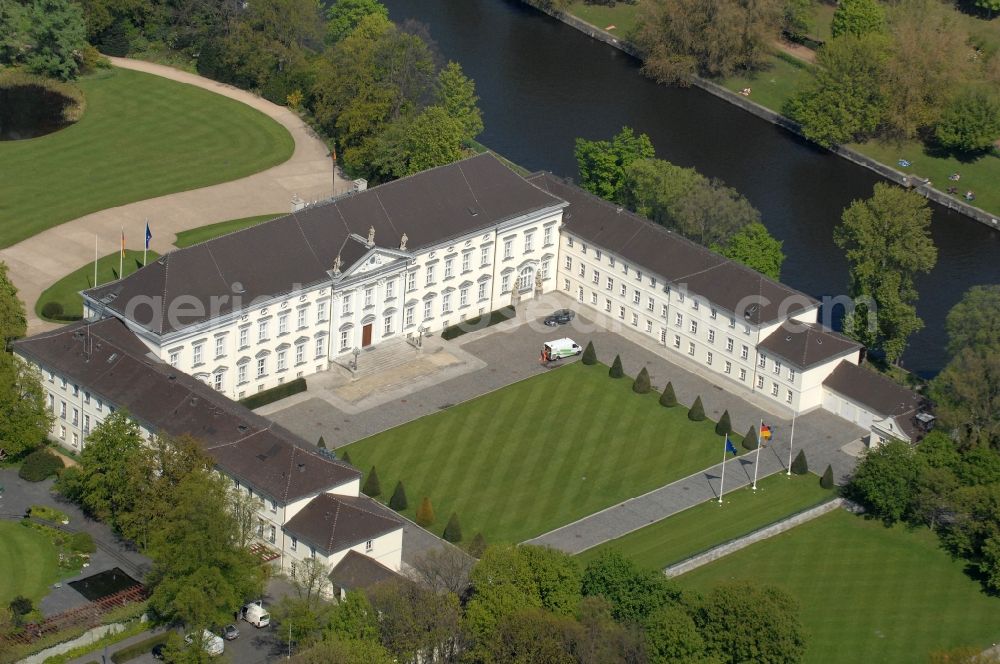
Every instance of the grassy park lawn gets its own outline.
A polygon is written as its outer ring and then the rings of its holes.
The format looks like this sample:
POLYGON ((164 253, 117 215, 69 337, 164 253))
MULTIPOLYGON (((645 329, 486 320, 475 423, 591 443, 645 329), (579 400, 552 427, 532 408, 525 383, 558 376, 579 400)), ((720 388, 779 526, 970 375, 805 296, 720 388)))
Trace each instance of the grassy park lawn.
POLYGON ((59 572, 56 548, 45 534, 33 529, 23 527, 14 521, 0 521, 0 570, 4 570, 5 574, 0 574, 0 606, 6 607, 12 599, 21 594, 37 602, 46 595, 48 587, 59 578, 59 572))
POLYGON ((185 248, 214 238, 277 218, 285 213, 274 213, 225 221, 192 229, 178 233, 174 245, 179 248, 185 248))
POLYGON ((722 506, 712 500, 582 553, 578 557, 582 564, 586 564, 608 549, 617 549, 643 567, 658 570, 713 547, 739 537, 834 497, 833 491, 821 488, 817 477, 811 473, 803 476, 778 474, 759 481, 756 493, 749 486, 726 494, 722 506))
MULTIPOLYGON (((46 302, 56 302, 62 305, 64 316, 82 316, 82 300, 78 292, 94 286, 94 263, 88 263, 58 281, 43 292, 35 305, 36 314, 43 318, 41 311, 46 302)), ((124 260, 120 261, 119 251, 98 259, 98 284, 104 284, 118 279, 120 263, 123 267, 124 276, 128 276, 142 267, 143 251, 127 250, 124 260)), ((147 262, 151 262, 160 256, 151 250, 147 257, 147 262)))
POLYGON ((829 41, 832 37, 832 33, 831 29, 833 17, 836 10, 836 4, 828 4, 822 1, 815 4, 812 16, 808 35, 814 39, 824 42, 829 41))
POLYGON ((636 26, 639 13, 641 0, 635 4, 620 2, 611 7, 602 5, 587 4, 582 0, 575 0, 566 7, 565 11, 601 29, 605 29, 613 25, 615 29, 608 31, 620 38, 629 38, 636 26))
POLYGON ((780 112, 785 101, 792 96, 809 76, 809 65, 783 53, 771 56, 771 64, 768 69, 719 80, 720 84, 731 91, 738 92, 745 88, 750 87, 752 91, 749 99, 767 108, 780 112))
POLYGON ((720 440, 711 421, 691 422, 684 407, 664 408, 658 404, 658 394, 637 395, 631 391, 632 379, 609 379, 605 365, 570 364, 345 447, 353 464, 367 471, 375 464, 383 493, 380 500, 388 501, 398 480, 403 480, 410 507, 402 513, 412 518, 424 495, 430 498, 438 520, 430 529, 440 534, 452 511, 458 514, 466 539, 481 531, 489 542, 519 542, 701 470, 719 461, 720 440))
POLYGON ((293 139, 281 125, 248 106, 209 91, 143 73, 113 68, 79 80, 86 97, 86 112, 79 122, 53 134, 29 140, 0 142, 0 247, 5 247, 51 227, 89 213, 135 201, 237 179, 288 160, 294 149, 293 139))
POLYGON ((960 646, 987 647, 1000 636, 1000 600, 983 594, 980 585, 964 574, 962 561, 954 560, 938 546, 938 538, 926 529, 886 528, 880 523, 839 510, 679 577, 682 587, 703 590, 729 579, 743 579, 780 586, 798 599, 802 623, 808 632, 806 662, 815 663, 855 662, 906 663, 927 661, 929 652, 960 646))

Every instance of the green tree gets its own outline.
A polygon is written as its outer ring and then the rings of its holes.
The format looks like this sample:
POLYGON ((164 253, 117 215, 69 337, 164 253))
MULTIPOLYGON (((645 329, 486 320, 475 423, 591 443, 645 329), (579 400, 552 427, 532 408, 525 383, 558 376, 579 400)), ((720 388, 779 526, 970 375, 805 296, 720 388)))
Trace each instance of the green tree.
POLYGON ((268 608, 276 622, 282 625, 281 636, 284 641, 288 639, 299 648, 307 647, 319 641, 325 624, 332 609, 329 604, 310 601, 304 598, 289 595, 284 597, 273 606, 268 608))
POLYGON ((862 141, 874 135, 884 118, 888 107, 884 86, 888 50, 884 38, 873 36, 860 38, 848 35, 827 42, 817 53, 817 66, 812 72, 812 76, 786 104, 783 113, 800 124, 804 135, 809 139, 824 147, 856 141, 862 141))
POLYGON ((990 150, 1000 135, 1000 99, 981 90, 971 89, 963 92, 948 104, 935 128, 935 137, 940 145, 946 149, 961 153, 976 153, 990 150))
POLYGON ((455 62, 450 62, 438 73, 437 82, 437 94, 438 104, 445 109, 449 117, 455 120, 462 126, 465 140, 472 140, 482 132, 484 128, 481 112, 477 105, 478 99, 475 90, 475 83, 465 75, 460 65, 455 62))
POLYGON ((327 29, 326 38, 329 43, 335 43, 352 33, 364 17, 375 15, 387 20, 389 19, 388 9, 376 0, 336 0, 327 11, 327 29))
POLYGON ((649 375, 645 366, 640 371, 633 383, 632 389, 634 393, 643 394, 648 394, 651 388, 649 375))
POLYGON ((0 351, 0 414, 0 450, 11 457, 18 457, 33 449, 43 442, 50 430, 53 418, 45 402, 45 393, 41 384, 41 377, 37 369, 5 352, 0 351))
POLYGON ((326 444, 323 436, 321 435, 318 440, 317 445, 318 448, 322 449, 326 449, 326 444))
POLYGON ((344 463, 351 464, 351 459, 349 455, 349 452, 345 451, 342 456, 341 459, 344 463))
POLYGON ((851 35, 857 37, 863 37, 870 34, 884 34, 886 30, 886 17, 884 7, 876 0, 840 0, 834 13, 831 25, 831 32, 834 39, 843 35, 851 35))
POLYGON ((367 597, 362 591, 353 590, 347 592, 344 598, 336 604, 328 619, 324 634, 324 638, 357 639, 362 641, 379 642, 379 631, 377 615, 371 605, 367 597))
POLYGON ((573 645, 581 638, 581 627, 573 617, 556 615, 538 608, 526 608, 502 617, 493 631, 487 635, 478 652, 477 661, 499 664, 506 662, 543 662, 547 664, 574 664, 578 661, 572 654, 573 645))
POLYGON ((30 72, 49 77, 69 80, 75 78, 79 71, 79 60, 86 45, 86 30, 82 12, 78 4, 69 0, 8 0, 0 10, 0 65, 25 65, 30 72))
POLYGON ((619 355, 616 355, 614 360, 609 370, 609 376, 613 378, 620 378, 624 376, 624 374, 621 360, 619 355))
POLYGON ((743 448, 750 451, 757 449, 759 444, 758 431, 756 425, 751 425, 751 426, 743 438, 742 443, 743 448))
POLYGON ((692 421, 703 421, 705 418, 705 414, 703 405, 699 394, 688 412, 688 419, 692 421))
POLYGON ((1000 285, 973 286, 966 292, 958 303, 952 307, 947 316, 945 325, 948 336, 947 350, 950 355, 955 356, 965 347, 976 349, 987 348, 1000 348, 1000 285))
POLYGON ((681 200, 688 195, 695 187, 704 185, 708 180, 692 168, 681 167, 665 160, 650 158, 641 158, 632 161, 624 167, 624 203, 637 213, 667 227, 673 227, 675 210, 681 200))
POLYGON ((461 628, 461 612, 457 596, 451 593, 436 593, 406 579, 381 582, 368 590, 368 594, 373 609, 377 617, 381 644, 401 661, 414 661, 418 653, 436 651, 447 661, 452 656, 461 628))
POLYGON ((327 638, 298 653, 289 661, 295 664, 394 664, 398 661, 380 643, 352 638, 327 638))
POLYGON ((593 141, 577 138, 574 152, 580 176, 580 186, 596 195, 613 202, 624 203, 625 191, 626 169, 634 160, 654 157, 654 149, 648 136, 644 134, 637 135, 630 127, 623 127, 621 131, 610 140, 593 141))
POLYGON ((956 433, 960 442, 966 446, 988 446, 1000 451, 1000 346, 989 346, 977 350, 967 347, 960 351, 931 383, 931 396, 936 404, 936 412, 942 425, 956 433))
POLYGON ((729 414, 727 408, 718 421, 715 428, 715 433, 721 436, 733 433, 729 414))
POLYGON ((457 513, 453 512, 450 517, 443 532, 442 536, 444 540, 453 543, 457 543, 462 541, 462 535, 461 526, 458 518, 457 513))
POLYGON ((912 499, 919 471, 919 465, 912 449, 908 444, 900 441, 892 440, 880 446, 867 450, 855 470, 847 489, 847 496, 864 505, 870 514, 881 519, 887 523, 893 523, 904 518, 912 499))
POLYGON ((705 649, 705 643, 691 616, 681 606, 664 606, 653 612, 647 619, 644 630, 647 652, 652 663, 657 664, 667 664, 673 662, 695 662, 701 660, 705 649))
POLYGON ((537 593, 541 601, 541 608, 558 614, 571 615, 576 612, 580 599, 581 570, 575 558, 555 549, 545 547, 522 545, 515 548, 516 555, 526 560, 530 571, 533 591, 537 593))
MULTIPOLYGON (((28 7, 20 2, 5 2, 0 4, 0 65, 12 65, 22 62, 25 55, 32 46, 29 34, 31 26, 28 7)), ((4 283, 6 272, 6 264, 0 263, 0 272, 4 277, 0 280, 0 284, 4 283)))
POLYGON ((419 507, 415 515, 415 520, 417 524, 425 528, 426 528, 433 524, 435 520, 435 517, 432 504, 428 496, 424 496, 419 507))
POLYGON ((844 211, 842 224, 835 229, 834 240, 845 252, 850 269, 850 293, 857 303, 854 311, 847 314, 843 328, 853 338, 870 348, 880 350, 888 363, 896 363, 902 355, 909 337, 924 326, 913 305, 918 295, 913 281, 917 274, 929 272, 937 262, 937 251, 929 232, 931 212, 925 199, 915 192, 884 183, 876 183, 872 198, 854 202, 844 211))
POLYGON ((388 504, 390 508, 398 512, 405 510, 408 506, 408 502, 404 486, 401 480, 397 482, 397 484, 390 499, 388 504))
POLYGON ((749 267, 776 281, 780 280, 780 274, 782 265, 786 256, 782 251, 783 242, 773 237, 762 223, 752 222, 744 226, 732 236, 724 246, 714 245, 713 249, 725 256, 749 267))
POLYGON ((472 541, 467 546, 467 552, 472 556, 479 559, 487 549, 488 545, 485 538, 481 532, 477 532, 472 541))
POLYGON ((670 211, 671 222, 667 225, 689 239, 708 247, 726 245, 742 229, 748 225, 760 222, 760 213, 739 192, 716 179, 710 180, 703 179, 695 184, 690 191, 679 199, 670 211))
POLYGON ((386 126, 383 132, 369 139, 357 151, 345 153, 345 158, 349 158, 371 178, 381 181, 402 177, 459 160, 463 155, 463 142, 466 138, 463 122, 450 116, 447 110, 440 106, 429 106, 415 115, 402 118, 386 126))
POLYGON ((820 480, 820 486, 825 489, 833 489, 834 485, 834 479, 832 466, 828 464, 828 465, 822 476, 820 480))
POLYGON ((602 597, 610 603, 613 617, 622 624, 641 624, 659 608, 675 604, 680 598, 680 590, 660 572, 642 569, 616 549, 609 549, 589 563, 583 573, 581 581, 582 594, 586 597, 602 597))
POLYGON ((362 492, 369 497, 376 497, 382 494, 380 483, 375 466, 372 466, 362 488, 362 492))
POLYGON ((589 341, 582 355, 581 362, 586 365, 593 365, 597 363, 597 358, 595 349, 592 341, 589 341))
POLYGON ((677 405, 677 401, 672 384, 672 382, 668 382, 660 396, 659 401, 660 405, 667 407, 672 407, 677 405))
MULTIPOLYGON (((18 295, 18 290, 9 278, 8 267, 4 262, 0 261, 0 339, 3 343, 5 351, 10 342, 25 335, 27 326, 25 308, 18 295)), ((4 12, 4 8, 0 7, 0 15, 4 12)), ((0 30, 0 40, 4 39, 0 30)))
POLYGON ((809 472, 808 464, 804 449, 800 449, 793 461, 791 467, 791 472, 799 475, 803 475, 809 472))
POLYGON ((775 587, 754 585, 747 582, 731 582, 718 585, 710 591, 697 609, 695 621, 706 644, 707 652, 723 661, 734 662, 758 662, 762 664, 790 664, 802 661, 805 650, 804 632, 798 616, 799 608, 795 600, 785 592, 775 587))

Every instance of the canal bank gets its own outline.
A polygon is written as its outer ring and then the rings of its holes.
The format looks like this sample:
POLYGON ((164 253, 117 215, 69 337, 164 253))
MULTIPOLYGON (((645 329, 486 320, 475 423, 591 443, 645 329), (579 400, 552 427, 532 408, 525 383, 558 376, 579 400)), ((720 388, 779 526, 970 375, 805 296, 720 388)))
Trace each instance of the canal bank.
MULTIPOLYGON (((929 180, 908 175, 846 146, 833 146, 829 151, 868 169, 880 176, 904 187, 913 189, 925 197, 948 209, 956 211, 995 230, 1000 230, 1000 218, 996 215, 959 200, 946 193, 935 188, 929 180)), ((782 128, 807 141, 799 124, 775 111, 763 106, 712 81, 696 76, 692 81, 692 85, 782 128)), ((526 4, 597 40, 609 45, 641 61, 643 57, 641 50, 633 43, 619 39, 613 34, 569 13, 552 8, 543 0, 520 0, 526 4)))

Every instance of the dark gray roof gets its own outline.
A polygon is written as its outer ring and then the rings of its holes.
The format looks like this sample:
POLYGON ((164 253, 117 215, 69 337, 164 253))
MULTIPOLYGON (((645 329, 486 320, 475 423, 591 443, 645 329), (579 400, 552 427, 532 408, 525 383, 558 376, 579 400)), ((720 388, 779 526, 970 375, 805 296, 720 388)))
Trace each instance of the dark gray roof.
POLYGON ((344 557, 332 570, 328 576, 336 588, 340 588, 347 591, 367 588, 378 583, 395 579, 402 578, 399 574, 371 557, 351 550, 344 557))
POLYGON ((153 356, 142 342, 117 318, 109 318, 94 323, 82 322, 16 341, 14 351, 65 377, 108 402, 126 410, 138 421, 150 430, 176 436, 189 435, 197 439, 219 468, 273 498, 286 503, 341 485, 360 476, 360 472, 348 464, 322 456, 297 436, 184 373, 176 370, 153 356))
POLYGON ((812 298, 682 237, 649 220, 621 208, 568 183, 549 173, 540 173, 528 177, 529 181, 570 203, 563 216, 564 228, 578 237, 605 249, 679 286, 686 286, 689 291, 704 297, 715 305, 755 324, 771 322, 819 302, 812 298), (747 298, 755 298, 761 305, 747 309, 747 298), (799 304, 780 306, 790 298, 799 304))
POLYGON ((283 526, 284 531, 304 542, 308 543, 328 555, 373 539, 402 528, 404 522, 392 511, 366 496, 353 497, 326 493, 313 499, 283 526))
POLYGON ((866 406, 874 413, 884 418, 893 418, 906 433, 914 440, 921 436, 923 429, 914 418, 924 406, 923 399, 916 393, 873 371, 846 361, 840 363, 824 382, 824 386, 866 406))
POLYGON ((779 356, 803 370, 840 356, 861 350, 860 344, 840 334, 827 330, 816 324, 791 321, 783 324, 759 343, 759 347, 779 356))
POLYGON ((343 271, 365 255, 369 248, 350 235, 367 238, 370 226, 375 228, 375 245, 396 250, 404 233, 408 236, 408 250, 417 250, 539 210, 562 204, 560 200, 530 184, 490 154, 486 153, 295 212, 289 215, 186 248, 173 251, 122 280, 86 291, 95 301, 104 302, 118 317, 126 314, 128 303, 153 296, 160 300, 157 312, 147 305, 135 307, 130 319, 156 334, 164 334, 212 318, 212 299, 228 295, 226 302, 217 301, 214 315, 225 315, 257 298, 277 297, 300 287, 329 281, 335 258, 340 254, 343 271), (164 309, 183 295, 188 303, 200 303, 200 315, 186 315, 181 322, 168 320, 164 309))

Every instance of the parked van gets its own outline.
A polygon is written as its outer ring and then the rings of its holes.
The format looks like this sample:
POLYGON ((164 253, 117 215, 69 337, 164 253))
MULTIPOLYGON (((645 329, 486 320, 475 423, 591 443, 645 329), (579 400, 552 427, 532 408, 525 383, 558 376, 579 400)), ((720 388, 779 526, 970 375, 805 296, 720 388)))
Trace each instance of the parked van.
POLYGON ((242 610, 242 616, 244 620, 259 628, 265 627, 269 625, 270 619, 268 612, 264 609, 259 599, 244 606, 242 610))
MULTIPOLYGON (((224 650, 224 642, 222 638, 205 629, 202 634, 202 647, 205 652, 210 655, 217 656, 223 654, 224 650)), ((190 645, 194 642, 194 634, 189 634, 185 636, 185 642, 190 645)))
POLYGON ((567 338, 564 338, 544 343, 542 352, 545 360, 554 361, 562 358, 579 355, 583 352, 583 349, 571 339, 567 338))

